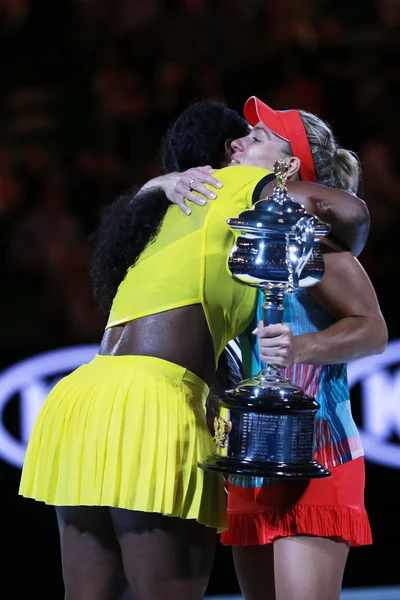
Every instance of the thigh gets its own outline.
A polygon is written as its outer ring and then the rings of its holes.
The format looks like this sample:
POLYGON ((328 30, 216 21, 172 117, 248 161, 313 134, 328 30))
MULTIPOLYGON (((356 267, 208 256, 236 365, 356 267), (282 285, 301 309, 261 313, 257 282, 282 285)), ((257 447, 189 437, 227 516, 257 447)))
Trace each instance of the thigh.
POLYGON ((111 509, 112 520, 121 548, 125 574, 134 598, 140 600, 202 600, 206 591, 213 563, 216 541, 216 530, 199 524, 192 520, 186 520, 154 513, 149 513, 119 509, 111 509))
POLYGON ((63 577, 65 589, 65 600, 118 600, 121 596, 126 583, 124 576, 120 549, 113 527, 108 507, 101 507, 71 506, 73 507, 57 507, 56 510, 60 534, 61 553, 63 577))
POLYGON ((277 540, 273 543, 274 549, 274 563, 276 600, 321 600, 339 600, 345 566, 350 545, 345 541, 319 537, 305 536, 293 536, 277 540))
POLYGON ((235 569, 241 591, 245 600, 275 600, 274 560, 273 549, 273 543, 259 546, 254 545, 241 547, 232 547, 235 569))

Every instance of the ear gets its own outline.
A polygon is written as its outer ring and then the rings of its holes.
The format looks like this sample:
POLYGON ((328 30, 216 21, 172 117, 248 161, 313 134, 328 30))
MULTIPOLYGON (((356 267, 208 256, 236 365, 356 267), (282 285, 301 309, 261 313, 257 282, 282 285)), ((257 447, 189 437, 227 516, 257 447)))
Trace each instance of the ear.
POLYGON ((299 171, 300 169, 301 163, 300 159, 294 156, 287 161, 288 167, 288 179, 299 179, 299 171))

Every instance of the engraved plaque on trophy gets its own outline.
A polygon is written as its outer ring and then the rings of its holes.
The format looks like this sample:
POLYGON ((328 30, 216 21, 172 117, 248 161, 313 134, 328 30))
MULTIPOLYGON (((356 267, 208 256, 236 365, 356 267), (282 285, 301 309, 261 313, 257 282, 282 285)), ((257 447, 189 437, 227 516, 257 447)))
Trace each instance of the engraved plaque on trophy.
MULTIPOLYGON (((220 411, 214 422, 216 451, 198 465, 203 469, 229 474, 273 478, 318 478, 330 476, 330 472, 313 459, 315 436, 316 414, 319 406, 315 399, 306 395, 302 389, 281 375, 280 370, 271 365, 267 365, 259 374, 241 382, 219 399, 220 411)), ((296 289, 309 287, 320 281, 324 273, 324 263, 320 248, 320 239, 329 233, 329 227, 305 211, 304 207, 290 198, 286 189, 287 167, 285 160, 275 162, 274 170, 276 176, 273 194, 266 199, 257 201, 252 208, 241 213, 238 218, 228 219, 230 227, 241 232, 229 257, 229 268, 234 277, 263 291, 264 301, 262 308, 264 325, 283 323, 284 295, 294 293, 296 289)))

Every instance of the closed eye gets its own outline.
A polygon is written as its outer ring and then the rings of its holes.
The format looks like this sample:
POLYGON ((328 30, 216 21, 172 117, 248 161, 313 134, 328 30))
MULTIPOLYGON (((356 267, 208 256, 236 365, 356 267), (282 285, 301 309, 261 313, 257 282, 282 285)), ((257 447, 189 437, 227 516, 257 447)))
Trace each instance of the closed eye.
POLYGON ((254 140, 256 142, 261 142, 261 140, 254 136, 251 136, 252 140, 254 140))

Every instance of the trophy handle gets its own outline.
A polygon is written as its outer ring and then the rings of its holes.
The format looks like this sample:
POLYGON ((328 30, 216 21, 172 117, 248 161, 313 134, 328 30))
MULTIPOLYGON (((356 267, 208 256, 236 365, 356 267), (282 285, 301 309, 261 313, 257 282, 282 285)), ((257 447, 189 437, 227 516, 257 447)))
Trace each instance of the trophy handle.
POLYGON ((291 231, 287 234, 286 247, 286 262, 289 273, 288 284, 286 292, 293 293, 295 289, 299 287, 299 279, 302 271, 309 259, 312 253, 314 244, 316 217, 302 217, 296 224, 291 231))

